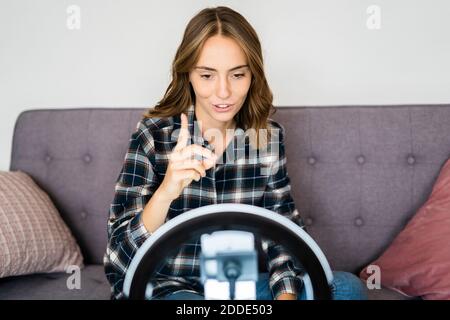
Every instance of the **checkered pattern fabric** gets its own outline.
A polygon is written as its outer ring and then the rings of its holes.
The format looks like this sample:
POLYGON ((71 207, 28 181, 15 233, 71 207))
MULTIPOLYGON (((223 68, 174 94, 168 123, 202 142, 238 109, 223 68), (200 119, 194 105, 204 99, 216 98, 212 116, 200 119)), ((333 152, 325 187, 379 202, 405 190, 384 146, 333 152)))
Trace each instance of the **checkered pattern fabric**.
MULTIPOLYGON (((131 137, 122 168, 115 185, 115 195, 109 211, 108 230, 109 241, 104 258, 105 271, 112 288, 112 299, 123 299, 123 283, 127 270, 136 251, 151 235, 141 221, 141 215, 147 203, 162 182, 168 165, 168 156, 176 144, 181 125, 180 115, 168 118, 149 118, 139 121, 135 131, 131 137)), ((258 152, 251 146, 249 137, 241 127, 234 131, 234 135, 219 161, 197 183, 194 179, 171 204, 167 216, 166 221, 192 209, 211 204, 230 203, 241 203, 262 207, 289 218, 303 228, 305 227, 290 193, 290 182, 287 172, 283 136, 284 130, 281 125, 270 119, 269 124, 273 136, 266 148, 258 152)), ((161 298, 168 294, 181 290, 185 290, 203 294, 203 289, 200 279, 199 256, 201 249, 199 239, 193 239, 181 246, 177 254, 168 257, 164 266, 149 279, 154 286, 153 298, 161 298)), ((296 294, 301 289, 302 281, 300 277, 302 270, 284 248, 268 239, 263 239, 263 246, 270 276, 269 285, 275 298, 282 293, 296 294)), ((193 105, 187 110, 189 130, 191 137, 190 143, 196 143, 212 151, 212 146, 203 138, 198 126, 193 105)))

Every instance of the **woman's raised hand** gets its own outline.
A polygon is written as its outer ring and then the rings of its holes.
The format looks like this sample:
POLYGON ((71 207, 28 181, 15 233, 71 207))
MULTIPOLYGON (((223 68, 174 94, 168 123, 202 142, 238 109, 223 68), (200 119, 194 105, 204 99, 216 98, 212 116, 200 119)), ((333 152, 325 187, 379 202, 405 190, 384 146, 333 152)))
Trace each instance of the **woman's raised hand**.
POLYGON ((166 173, 163 181, 160 187, 165 197, 170 200, 178 198, 184 188, 190 184, 193 180, 198 181, 206 175, 206 171, 215 165, 216 161, 216 157, 214 153, 208 149, 196 144, 187 145, 190 138, 188 127, 188 120, 186 115, 182 112, 181 117, 181 127, 177 143, 169 157, 169 161, 166 173), (206 159, 201 161, 194 158, 196 154, 206 159))

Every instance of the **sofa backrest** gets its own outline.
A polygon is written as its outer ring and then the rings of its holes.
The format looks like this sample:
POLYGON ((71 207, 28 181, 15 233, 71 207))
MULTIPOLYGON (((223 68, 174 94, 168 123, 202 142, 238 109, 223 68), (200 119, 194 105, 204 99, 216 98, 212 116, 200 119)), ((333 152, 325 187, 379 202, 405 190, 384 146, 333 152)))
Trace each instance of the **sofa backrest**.
MULTIPOLYGON (((333 269, 355 272, 381 254, 428 196, 441 167, 450 155, 450 105, 404 105, 400 106, 279 107, 273 118, 286 128, 286 147, 288 173, 291 179, 293 197, 311 235, 322 248, 333 269)), ((79 243, 87 263, 101 263, 107 240, 106 225, 109 206, 113 199, 114 185, 121 168, 130 137, 145 110, 141 108, 82 108, 72 109, 29 110, 20 114, 15 126, 10 170, 26 171, 50 196, 79 243)))

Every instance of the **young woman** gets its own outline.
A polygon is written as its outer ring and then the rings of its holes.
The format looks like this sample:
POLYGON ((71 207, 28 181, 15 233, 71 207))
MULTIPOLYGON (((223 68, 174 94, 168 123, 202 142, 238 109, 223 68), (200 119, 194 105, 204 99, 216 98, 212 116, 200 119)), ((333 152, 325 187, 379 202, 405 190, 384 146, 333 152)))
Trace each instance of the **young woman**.
MULTIPOLYGON (((150 235, 168 220, 191 209, 206 205, 220 203, 244 203, 263 207, 289 218, 302 227, 304 226, 290 194, 290 181, 287 175, 282 126, 268 118, 273 113, 272 96, 264 72, 261 46, 257 34, 244 17, 226 6, 201 10, 188 24, 172 65, 172 80, 162 100, 145 114, 132 136, 122 169, 117 181, 108 224, 109 243, 104 259, 106 275, 112 287, 112 299, 123 298, 123 280, 135 252, 150 235), (236 153, 243 150, 248 154, 265 149, 265 156, 251 159, 236 159, 236 153), (279 134, 272 135, 273 130, 278 130, 279 134)), ((198 240, 183 245, 174 257, 168 257, 167 263, 152 279, 154 299, 201 299, 203 290, 199 277, 199 260, 200 244, 198 240)), ((302 299, 306 295, 299 275, 301 271, 285 249, 265 239, 268 273, 261 274, 257 286, 257 299, 302 299)), ((366 299, 366 293, 361 281, 351 273, 335 272, 332 287, 332 299, 366 299)))

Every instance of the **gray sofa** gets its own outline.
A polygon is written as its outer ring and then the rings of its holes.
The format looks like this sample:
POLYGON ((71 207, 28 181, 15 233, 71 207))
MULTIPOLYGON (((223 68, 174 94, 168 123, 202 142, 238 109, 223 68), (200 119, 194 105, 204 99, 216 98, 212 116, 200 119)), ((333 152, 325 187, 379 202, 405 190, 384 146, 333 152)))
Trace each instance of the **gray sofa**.
MULTIPOLYGON (((311 235, 318 243, 328 258, 333 270, 343 270, 358 273, 361 268, 379 256, 427 198, 441 167, 450 155, 450 105, 404 105, 400 106, 359 106, 279 108, 273 118, 283 124, 287 132, 286 141, 289 174, 291 178, 293 196, 311 235)), ((31 110, 20 113, 15 126, 10 170, 26 171, 49 194, 76 238, 84 256, 86 267, 82 270, 81 289, 68 290, 66 286, 68 274, 62 273, 29 275, 0 279, 0 299, 109 299, 110 289, 105 277, 102 262, 107 240, 106 225, 109 206, 112 201, 115 181, 119 173, 130 136, 145 109, 139 108, 81 108, 73 109, 31 110)), ((370 291, 370 299, 404 299, 402 295, 386 289, 370 291)))

